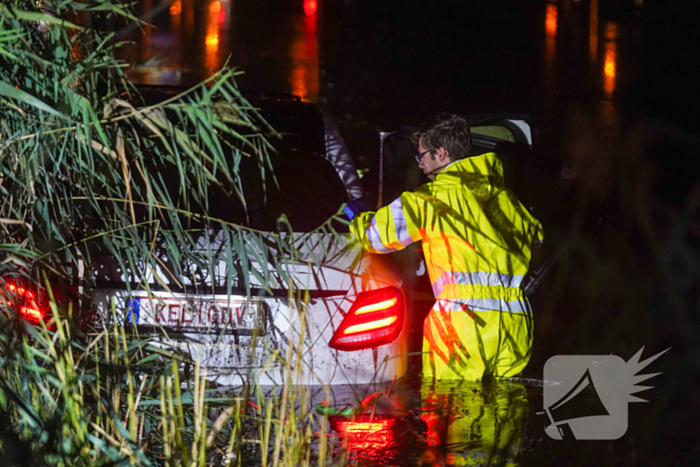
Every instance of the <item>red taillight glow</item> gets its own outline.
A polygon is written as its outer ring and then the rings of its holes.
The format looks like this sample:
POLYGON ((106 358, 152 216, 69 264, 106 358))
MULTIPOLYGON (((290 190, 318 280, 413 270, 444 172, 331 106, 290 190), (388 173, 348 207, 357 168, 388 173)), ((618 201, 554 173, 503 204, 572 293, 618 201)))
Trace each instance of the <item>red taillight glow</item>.
POLYGON ((6 288, 20 297, 22 297, 28 300, 36 300, 36 294, 30 290, 23 287, 18 287, 13 284, 9 284, 6 288))
POLYGON ((37 298, 37 294, 33 291, 23 286, 11 283, 7 283, 5 289, 8 293, 0 290, 0 304, 4 304, 2 298, 8 298, 5 303, 8 307, 14 307, 13 300, 8 299, 12 297, 18 305, 18 312, 21 317, 32 324, 38 324, 45 317, 47 310, 46 306, 41 306, 37 298))
POLYGON ((330 348, 346 351, 352 351, 373 348, 393 342, 401 333, 404 317, 404 299, 401 291, 394 286, 362 293, 358 295, 353 305, 334 334, 329 344, 330 348))
POLYGON ((33 324, 38 324, 43 317, 44 319, 45 313, 36 308, 26 307, 20 307, 20 315, 25 319, 33 324))
POLYGON ((390 317, 381 319, 361 324, 349 326, 343 333, 345 335, 353 334, 386 327, 392 324, 398 319, 395 315, 390 317))
POLYGON ((395 297, 387 300, 374 304, 362 306, 355 311, 355 315, 358 315, 378 311, 384 310, 391 307, 396 304, 397 300, 395 297))

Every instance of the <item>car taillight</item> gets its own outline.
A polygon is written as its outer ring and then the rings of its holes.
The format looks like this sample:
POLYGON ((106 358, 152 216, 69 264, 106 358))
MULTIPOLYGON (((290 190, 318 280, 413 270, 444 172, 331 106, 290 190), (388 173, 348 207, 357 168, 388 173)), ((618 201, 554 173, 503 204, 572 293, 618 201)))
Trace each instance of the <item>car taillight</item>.
POLYGON ((358 295, 353 305, 331 339, 329 346, 334 349, 346 351, 352 351, 372 348, 393 342, 401 333, 404 317, 404 300, 401 290, 395 287, 389 287, 381 289, 362 293, 358 295))
POLYGON ((7 307, 11 307, 17 310, 20 316, 27 321, 33 324, 39 324, 40 321, 45 318, 48 308, 44 301, 38 299, 36 292, 23 285, 7 282, 4 287, 4 290, 0 290, 0 304, 6 304, 7 307))

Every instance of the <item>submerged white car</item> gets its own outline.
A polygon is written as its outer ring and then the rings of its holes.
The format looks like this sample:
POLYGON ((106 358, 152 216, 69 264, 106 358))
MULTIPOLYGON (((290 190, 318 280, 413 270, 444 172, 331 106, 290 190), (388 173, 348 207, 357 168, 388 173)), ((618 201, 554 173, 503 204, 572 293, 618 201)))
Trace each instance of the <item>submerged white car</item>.
MULTIPOLYGON (((409 350, 419 350, 422 326, 419 319, 411 319, 421 298, 430 303, 433 297, 421 295, 406 278, 426 270, 418 264, 409 271, 399 271, 391 255, 365 254, 342 223, 324 224, 346 202, 366 195, 357 171, 334 122, 312 105, 290 99, 262 97, 253 101, 276 129, 285 135, 271 161, 279 188, 270 183, 263 193, 253 184, 246 194, 247 212, 228 203, 225 195, 215 198, 211 216, 240 224, 244 218, 255 233, 245 239, 255 275, 235 274, 229 261, 231 236, 222 230, 206 229, 193 233, 198 248, 209 253, 210 265, 192 265, 191 274, 181 273, 176 281, 165 263, 138 279, 131 275, 128 268, 108 256, 94 258, 91 274, 95 282, 90 295, 101 319, 109 320, 112 308, 124 311, 116 318, 133 325, 140 335, 151 336, 156 344, 171 349, 205 368, 209 379, 223 386, 236 385, 253 378, 262 385, 284 383, 285 369, 294 368, 294 384, 364 385, 392 381, 407 374, 409 350), (273 256, 277 262, 275 267, 261 264, 273 256), (283 213, 290 222, 280 225, 277 220, 283 213)), ((502 141, 531 144, 529 125, 523 120, 497 118, 474 128, 476 150, 486 152, 502 141)), ((415 148, 408 146, 401 156, 414 162, 415 148)), ((381 147, 393 140, 384 133, 381 147)), ((241 171, 259 170, 242 164, 241 171)))
MULTIPOLYGON (((300 384, 366 384, 372 382, 391 381, 407 372, 408 335, 404 294, 399 274, 389 257, 364 254, 344 223, 323 224, 351 199, 364 197, 364 190, 357 171, 334 122, 314 106, 292 99, 259 97, 251 99, 282 137, 271 160, 278 188, 269 175, 265 193, 253 182, 246 189, 247 211, 228 201, 226 194, 212 195, 209 215, 233 223, 246 223, 252 230, 244 240, 256 274, 241 274, 230 260, 230 232, 211 228, 191 233, 198 249, 208 254, 212 264, 196 265, 174 277, 167 263, 136 278, 127 265, 108 255, 93 257, 91 276, 95 283, 90 294, 99 319, 110 320, 113 301, 118 321, 132 324, 140 335, 153 337, 155 343, 176 352, 205 368, 209 379, 223 386, 236 385, 252 377, 263 385, 283 383, 286 365, 300 369, 293 382, 300 384), (289 221, 282 225, 277 221, 283 213, 289 221)), ((252 179, 259 168, 243 159, 240 170, 252 179)), ((173 175, 173 192, 177 191, 177 176, 173 175)))

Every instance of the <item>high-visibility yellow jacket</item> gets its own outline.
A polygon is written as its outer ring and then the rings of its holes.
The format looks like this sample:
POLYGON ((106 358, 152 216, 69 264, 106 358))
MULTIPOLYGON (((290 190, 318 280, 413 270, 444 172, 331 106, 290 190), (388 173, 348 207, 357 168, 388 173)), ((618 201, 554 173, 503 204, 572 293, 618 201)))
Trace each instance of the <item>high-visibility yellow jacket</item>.
MULTIPOLYGON (((389 253, 403 248, 414 242, 421 241, 428 271, 436 299, 441 302, 440 311, 499 312, 529 315, 529 306, 519 286, 530 265, 532 242, 543 238, 542 226, 504 185, 502 164, 493 152, 478 156, 455 161, 438 174, 433 182, 421 186, 416 191, 403 193, 398 199, 374 213, 370 212, 359 214, 351 223, 351 231, 367 251, 378 253, 389 253)), ((529 331, 517 331, 518 339, 526 340, 517 353, 528 352, 523 362, 527 363, 531 341, 531 319, 529 331)), ((482 355, 481 361, 489 373, 489 356, 482 355)), ((455 336, 454 342, 470 340, 458 330, 459 337, 455 336)), ((450 332, 449 327, 438 325, 434 332, 450 332)), ((437 352, 437 344, 427 345, 424 340, 424 346, 437 352)), ((499 347, 494 352, 493 359, 498 360, 499 347)), ((494 339, 503 338, 496 332, 494 339)))
POLYGON ((515 312, 525 311, 519 303, 523 293, 519 286, 530 265, 532 241, 543 237, 541 225, 504 185, 502 164, 494 152, 454 162, 438 174, 434 182, 423 185, 414 192, 403 193, 398 199, 376 212, 363 213, 357 216, 351 226, 351 230, 368 252, 387 253, 402 249, 414 242, 421 241, 430 278, 436 298, 469 298, 473 310, 499 310, 515 312))

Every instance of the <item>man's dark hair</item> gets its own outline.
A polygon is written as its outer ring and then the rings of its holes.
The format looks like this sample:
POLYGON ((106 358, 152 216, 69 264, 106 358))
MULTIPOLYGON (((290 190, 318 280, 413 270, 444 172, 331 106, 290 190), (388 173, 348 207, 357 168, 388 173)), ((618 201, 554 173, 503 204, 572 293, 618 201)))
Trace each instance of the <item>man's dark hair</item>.
POLYGON ((423 145, 431 154, 435 154, 439 147, 443 147, 453 161, 469 157, 472 147, 470 128, 469 122, 464 118, 458 115, 444 112, 433 117, 421 125, 416 132, 411 135, 411 140, 417 147, 421 141, 423 145))

